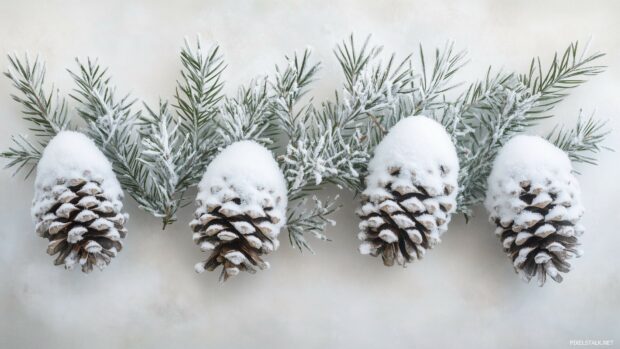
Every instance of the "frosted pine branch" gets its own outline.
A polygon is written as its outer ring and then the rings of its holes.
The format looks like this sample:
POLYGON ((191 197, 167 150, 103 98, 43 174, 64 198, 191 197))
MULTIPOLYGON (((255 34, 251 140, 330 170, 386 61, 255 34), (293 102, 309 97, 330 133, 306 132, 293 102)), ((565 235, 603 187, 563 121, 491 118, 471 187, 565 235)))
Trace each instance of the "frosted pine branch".
POLYGON ((306 49, 301 57, 295 54, 291 57, 285 56, 287 63, 284 68, 276 66, 275 76, 270 84, 273 94, 270 103, 275 123, 288 137, 288 144, 283 155, 278 158, 287 183, 289 199, 288 217, 286 226, 292 246, 301 249, 312 250, 303 233, 312 233, 317 239, 328 240, 324 233, 325 224, 329 220, 325 217, 337 209, 328 203, 325 207, 321 201, 315 198, 313 202, 314 206, 308 207, 306 199, 307 192, 320 189, 319 185, 322 181, 323 171, 327 170, 325 160, 319 153, 324 150, 325 140, 316 126, 314 109, 311 100, 301 106, 297 105, 309 89, 309 85, 314 81, 321 65, 310 63, 310 50, 306 49), (314 185, 309 184, 314 177, 314 185))
POLYGON ((187 204, 184 195, 187 190, 198 183, 208 162, 216 153, 221 141, 216 130, 220 102, 223 98, 221 77, 225 64, 217 46, 204 49, 198 39, 194 49, 187 41, 180 54, 182 68, 175 95, 175 105, 171 109, 168 102, 160 101, 158 108, 154 110, 145 105, 148 114, 140 119, 139 131, 140 153, 137 159, 149 175, 143 186, 148 194, 150 203, 147 209, 154 216, 162 218, 164 228, 175 221, 178 208, 187 204))
POLYGON ((7 151, 1 152, 0 156, 8 159, 7 168, 16 167, 15 174, 27 166, 26 179, 34 170, 39 160, 43 149, 51 139, 60 131, 71 128, 70 120, 67 114, 67 104, 65 99, 59 96, 59 92, 52 87, 52 92, 48 93, 45 90, 45 63, 37 57, 32 63, 27 54, 22 60, 15 54, 8 56, 9 62, 9 67, 4 74, 12 83, 17 92, 10 96, 21 105, 25 120, 30 122, 29 130, 33 132, 37 140, 33 141, 22 135, 12 137, 12 144, 7 151))
POLYGON ((38 146, 34 144, 23 135, 11 136, 11 138, 13 145, 9 147, 9 149, 0 153, 0 157, 8 159, 9 161, 5 168, 17 167, 14 173, 15 174, 25 167, 29 167, 25 177, 28 178, 30 174, 34 171, 38 162, 41 158, 42 152, 38 146))
POLYGON ((454 42, 447 42, 443 49, 435 49, 434 55, 433 66, 428 70, 425 55, 422 45, 419 46, 419 58, 421 65, 421 74, 416 75, 417 85, 414 81, 412 92, 415 98, 413 115, 415 115, 436 109, 440 109, 445 105, 444 94, 460 85, 460 83, 454 83, 452 79, 457 72, 466 64, 467 51, 454 51, 454 42))
POLYGON ((610 133, 610 131, 607 127, 607 121, 596 120, 593 114, 585 119, 581 113, 574 128, 570 129, 562 127, 553 130, 547 137, 548 140, 567 153, 571 161, 578 163, 584 163, 596 165, 598 161, 594 155, 598 153, 603 149, 610 149, 601 145, 610 133))
POLYGON ((276 65, 275 76, 271 86, 274 91, 274 98, 272 106, 273 111, 281 128, 290 140, 296 138, 308 123, 313 111, 312 100, 295 110, 296 105, 300 100, 309 90, 309 85, 316 80, 316 75, 320 68, 320 63, 310 64, 310 57, 311 53, 310 49, 306 49, 301 57, 296 54, 291 57, 285 56, 287 64, 284 69, 276 65))
POLYGON ((315 195, 312 198, 313 204, 308 208, 307 197, 297 201, 295 206, 289 210, 287 221, 287 228, 289 232, 289 237, 290 243, 301 251, 305 248, 312 252, 314 252, 305 238, 304 234, 309 233, 319 240, 330 241, 324 233, 326 225, 335 225, 336 222, 326 217, 335 212, 339 207, 336 203, 338 196, 324 201, 319 200, 315 195))
POLYGON ((176 220, 176 212, 179 206, 179 201, 176 196, 179 188, 180 177, 187 173, 187 164, 192 162, 192 157, 184 158, 185 155, 195 155, 191 152, 186 152, 191 135, 187 134, 184 138, 178 130, 179 126, 172 117, 167 103, 161 101, 157 110, 153 110, 146 106, 148 115, 141 118, 141 132, 142 153, 139 159, 148 169, 152 179, 144 185, 150 185, 151 190, 155 195, 157 210, 152 214, 163 219, 164 227, 176 220))
POLYGON ((209 139, 215 134, 214 119, 218 112, 218 104, 223 97, 222 91, 223 85, 221 77, 225 64, 218 45, 203 50, 199 39, 194 49, 186 39, 185 45, 180 54, 182 63, 181 78, 177 83, 177 88, 175 96, 176 103, 175 107, 180 120, 180 127, 184 134, 190 134, 194 148, 198 148, 201 141, 205 139, 209 139))
POLYGON ((481 89, 486 91, 472 104, 467 111, 475 121, 475 133, 468 133, 459 143, 462 157, 459 183, 461 190, 457 199, 459 211, 469 214, 469 208, 483 200, 486 189, 486 179, 491 170, 492 161, 503 144, 513 135, 522 131, 528 126, 530 121, 528 113, 537 101, 537 96, 531 96, 525 87, 521 84, 511 75, 504 77, 500 74, 495 79, 487 79, 488 83, 481 89))
POLYGON ((59 92, 52 87, 52 92, 46 93, 44 88, 46 71, 44 62, 37 57, 32 63, 26 54, 22 60, 16 54, 8 56, 9 62, 9 67, 4 74, 12 81, 13 85, 20 93, 10 95, 14 100, 23 106, 24 119, 32 123, 30 130, 34 132, 35 136, 42 138, 43 146, 60 131, 69 128, 69 119, 67 115, 67 108, 66 99, 59 97, 59 92))
POLYGON ((544 70, 539 57, 532 59, 528 73, 519 76, 520 81, 529 88, 532 94, 539 94, 537 105, 529 112, 533 114, 543 114, 551 110, 555 105, 563 100, 567 96, 570 89, 577 87, 584 83, 588 77, 597 75, 603 72, 606 67, 601 65, 595 64, 605 54, 599 53, 588 54, 588 44, 583 50, 579 51, 579 44, 576 40, 568 46, 561 55, 556 53, 548 68, 544 70))
POLYGON ((134 102, 127 96, 118 98, 106 70, 95 61, 88 59, 85 64, 78 61, 78 72, 69 72, 77 85, 72 96, 78 103, 77 112, 87 125, 85 132, 89 135, 112 163, 115 172, 121 185, 142 208, 151 213, 159 211, 158 193, 151 184, 153 176, 140 160, 142 149, 137 133, 137 123, 140 113, 132 111, 134 102))
POLYGON ((271 111, 271 105, 272 101, 269 93, 267 77, 252 80, 248 86, 242 86, 235 97, 226 99, 220 111, 220 116, 218 120, 218 132, 222 141, 222 146, 226 146, 237 141, 246 140, 254 140, 264 145, 271 145, 276 132, 276 127, 273 115, 271 111))

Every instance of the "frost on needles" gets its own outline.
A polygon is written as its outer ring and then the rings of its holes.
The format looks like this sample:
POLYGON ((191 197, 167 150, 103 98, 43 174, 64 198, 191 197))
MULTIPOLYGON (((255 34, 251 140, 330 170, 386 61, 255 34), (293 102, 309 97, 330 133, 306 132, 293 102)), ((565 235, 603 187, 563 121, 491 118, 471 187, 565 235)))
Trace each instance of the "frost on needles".
MULTIPOLYGON (((564 99, 570 90, 605 70, 598 62, 602 54, 588 54, 574 43, 545 66, 536 57, 525 74, 488 71, 484 79, 467 85, 454 79, 465 63, 466 54, 449 43, 428 55, 420 45, 416 54, 397 59, 395 54, 384 56, 382 47, 371 45, 369 38, 360 43, 351 36, 335 48, 334 53, 343 73, 343 84, 330 100, 317 103, 309 96, 312 81, 316 80, 321 65, 311 62, 309 49, 285 58, 286 64, 276 67, 272 75, 252 79, 232 96, 223 95, 223 73, 226 66, 218 46, 204 47, 198 41, 195 45, 185 44, 180 54, 181 70, 173 99, 139 109, 129 95, 118 95, 106 69, 93 60, 78 61, 78 68, 70 73, 77 86, 71 96, 78 104, 73 110, 53 87, 48 91, 45 84, 45 68, 42 61, 9 55, 9 67, 5 74, 15 86, 13 99, 19 103, 35 137, 16 136, 8 150, 0 154, 9 160, 7 166, 32 171, 48 141, 60 131, 78 129, 70 117, 76 114, 86 123, 80 130, 91 137, 110 161, 122 187, 147 212, 162 219, 164 227, 177 219, 177 209, 189 203, 186 191, 197 185, 207 165, 221 149, 239 140, 253 140, 270 148, 275 154, 288 185, 289 205, 286 228, 293 247, 308 248, 307 234, 326 240, 325 229, 332 221, 327 217, 337 209, 337 198, 320 199, 313 195, 329 184, 357 192, 363 190, 369 162, 377 145, 393 125, 407 116, 424 114, 442 123, 456 146, 460 161, 458 211, 470 217, 473 206, 482 202, 491 165, 498 151, 512 136, 524 132, 542 118, 550 117, 554 106, 564 99)), ((592 163, 608 131, 605 124, 591 118, 580 120, 574 129, 559 129, 548 137, 574 161, 592 163)))

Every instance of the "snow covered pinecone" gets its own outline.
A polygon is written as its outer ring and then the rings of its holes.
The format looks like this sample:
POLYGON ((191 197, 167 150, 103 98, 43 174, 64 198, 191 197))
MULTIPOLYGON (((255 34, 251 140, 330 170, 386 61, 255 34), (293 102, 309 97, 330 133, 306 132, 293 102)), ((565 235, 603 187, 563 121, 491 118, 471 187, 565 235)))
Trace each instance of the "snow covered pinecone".
POLYGON ((79 264, 84 273, 92 271, 94 266, 103 270, 123 247, 121 239, 125 237, 127 231, 124 225, 129 216, 121 212, 123 195, 109 162, 90 139, 81 133, 66 131, 60 133, 48 144, 38 165, 32 212, 37 234, 49 240, 47 254, 57 255, 54 264, 70 269, 79 264))
POLYGON ((506 143, 495 160, 493 169, 488 181, 487 197, 485 204, 490 214, 490 221, 497 226, 495 233, 500 237, 504 250, 511 258, 516 272, 527 282, 536 277, 540 286, 544 285, 547 275, 557 282, 562 282, 562 274, 570 271, 570 265, 567 260, 575 256, 579 257, 582 253, 578 248, 578 238, 585 230, 579 222, 584 210, 580 202, 580 190, 578 182, 571 172, 572 168, 568 156, 561 150, 542 138, 533 136, 516 136, 506 143))
POLYGON ((212 251, 206 260, 195 265, 196 272, 211 271, 222 265, 221 280, 226 280, 242 271, 253 273, 258 269, 269 269, 269 263, 263 260, 263 256, 277 249, 279 245, 277 237, 286 219, 287 192, 284 178, 277 164, 268 150, 254 141, 239 141, 225 148, 209 165, 200 184, 196 202, 198 207, 190 226, 194 233, 193 238, 203 251, 212 251))
POLYGON ((375 256, 381 256, 386 266, 391 266, 396 262, 404 266, 416 259, 421 259, 427 251, 440 242, 440 236, 446 231, 452 214, 456 208, 457 182, 459 167, 456 151, 452 142, 442 125, 433 120, 423 116, 412 116, 398 122, 376 148, 374 156, 369 165, 369 174, 366 180, 367 187, 362 194, 362 207, 356 212, 361 219, 359 239, 363 241, 359 249, 360 253, 375 256))

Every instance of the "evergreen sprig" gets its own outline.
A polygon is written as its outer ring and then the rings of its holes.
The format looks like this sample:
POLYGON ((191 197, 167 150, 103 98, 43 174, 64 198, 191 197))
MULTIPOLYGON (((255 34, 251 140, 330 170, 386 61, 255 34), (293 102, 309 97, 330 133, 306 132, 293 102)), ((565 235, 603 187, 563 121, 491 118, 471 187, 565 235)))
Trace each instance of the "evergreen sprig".
POLYGON ((8 55, 9 66, 4 74, 12 83, 17 92, 11 95, 12 99, 21 104, 25 120, 30 122, 29 130, 33 132, 36 140, 30 140, 26 135, 18 135, 11 138, 12 144, 9 149, 1 153, 0 156, 10 160, 5 168, 16 167, 14 174, 27 167, 26 178, 33 172, 42 154, 42 150, 47 144, 58 132, 72 127, 69 122, 66 99, 60 97, 58 91, 53 86, 48 94, 45 89, 45 79, 46 71, 44 62, 37 57, 32 61, 26 54, 22 59, 16 54, 8 55))
POLYGON ((28 178, 35 168, 42 155, 42 145, 38 146, 34 144, 24 135, 11 136, 12 145, 5 151, 0 153, 0 157, 3 157, 9 160, 5 168, 9 168, 16 167, 14 174, 15 174, 25 167, 29 167, 29 168, 24 178, 28 178))
POLYGON ((145 105, 148 114, 140 119, 140 139, 142 150, 139 160, 147 167, 151 177, 147 187, 152 194, 157 207, 150 212, 157 217, 162 218, 164 228, 175 221, 177 210, 190 202, 185 196, 186 191, 198 183, 206 166, 222 144, 217 132, 217 118, 219 114, 220 103, 224 96, 222 92, 223 84, 221 76, 226 66, 217 45, 204 49, 198 39, 195 48, 186 41, 180 55, 182 64, 181 77, 178 81, 175 96, 175 105, 171 108, 167 102, 161 100, 157 109, 152 109, 145 105))
POLYGON ((176 103, 175 108, 179 117, 181 132, 191 135, 191 141, 196 149, 201 141, 211 138, 215 131, 213 125, 214 119, 217 114, 218 104, 223 97, 222 91, 223 85, 221 76, 226 66, 217 44, 203 51, 199 38, 194 49, 187 40, 180 54, 182 63, 181 78, 177 83, 177 88, 175 96, 176 103))
POLYGON ((37 57, 31 64, 31 59, 26 55, 22 60, 15 54, 13 55, 8 55, 9 63, 9 67, 4 74, 11 80, 18 93, 10 95, 14 100, 22 105, 22 111, 25 116, 24 119, 32 123, 30 129, 36 136, 41 138, 45 144, 59 132, 69 127, 69 119, 67 115, 67 104, 65 99, 59 96, 59 92, 52 87, 52 92, 48 93, 44 89, 46 69, 45 64, 37 57))
POLYGON ((218 132, 222 140, 222 146, 226 146, 235 142, 245 140, 254 140, 264 145, 269 146, 273 145, 273 139, 276 134, 274 115, 272 112, 272 99, 269 93, 269 89, 267 77, 252 79, 249 85, 240 87, 236 96, 230 98, 226 98, 218 119, 218 132))
POLYGON ((137 122, 141 116, 140 111, 132 111, 135 103, 128 95, 119 98, 108 74, 107 69, 101 67, 97 61, 87 59, 86 63, 76 60, 78 67, 76 72, 69 72, 77 86, 71 96, 78 104, 76 109, 77 113, 85 122, 87 126, 84 132, 89 135, 112 163, 116 175, 124 190, 147 212, 154 213, 159 212, 158 191, 152 184, 153 176, 147 167, 140 161, 143 151, 137 131, 137 122))
POLYGON ((321 241, 331 241, 325 234, 325 228, 329 225, 334 226, 336 223, 333 219, 326 218, 341 207, 337 203, 338 196, 321 201, 314 194, 312 197, 312 204, 308 204, 308 199, 305 197, 292 203, 293 207, 288 209, 287 228, 291 245, 302 251, 304 248, 313 253, 313 250, 305 238, 306 234, 310 234, 321 241))
POLYGON ((584 163, 594 165, 599 164, 595 155, 604 149, 611 150, 611 149, 602 145, 602 144, 611 131, 607 128, 607 121, 603 121, 595 119, 593 114, 585 119, 580 111, 577 123, 573 128, 567 128, 563 127, 555 128, 545 137, 559 148, 565 151, 571 160, 576 163, 584 163))
POLYGON ((538 95, 538 100, 536 106, 528 113, 533 114, 545 114, 566 97, 571 89, 575 88, 586 82, 588 77, 594 76, 603 72, 606 67, 595 63, 605 55, 601 53, 588 54, 588 45, 580 51, 578 42, 573 42, 565 49, 561 55, 556 53, 553 58, 547 69, 543 69, 543 66, 539 57, 533 58, 530 65, 529 71, 525 74, 519 75, 519 79, 524 85, 528 87, 532 95, 538 95))

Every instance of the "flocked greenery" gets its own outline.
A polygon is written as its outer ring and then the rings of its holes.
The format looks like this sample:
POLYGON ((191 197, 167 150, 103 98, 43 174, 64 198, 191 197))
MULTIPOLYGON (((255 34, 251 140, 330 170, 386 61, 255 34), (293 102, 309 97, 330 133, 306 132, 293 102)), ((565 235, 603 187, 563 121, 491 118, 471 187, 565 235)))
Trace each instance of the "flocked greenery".
MULTIPOLYGON (((52 88, 50 93, 45 90, 45 67, 41 61, 9 55, 9 68, 5 74, 17 89, 12 98, 20 104, 37 140, 22 135, 14 137, 12 145, 1 155, 9 160, 7 166, 32 172, 48 140, 62 129, 78 129, 69 121, 72 114, 79 115, 86 125, 83 129, 98 145, 110 160, 123 187, 144 210, 162 219, 164 226, 175 221, 177 210, 191 201, 186 192, 198 183, 208 163, 220 149, 238 140, 252 139, 271 148, 275 153, 288 185, 290 203, 286 228, 293 247, 310 249, 306 235, 327 241, 326 226, 335 223, 328 217, 338 208, 337 197, 321 200, 314 195, 328 184, 358 192, 363 189, 368 163, 375 147, 394 124, 406 116, 424 114, 442 122, 457 147, 461 164, 458 210, 469 218, 472 207, 483 200, 493 159, 503 144, 514 135, 525 131, 542 119, 551 117, 553 107, 566 98, 571 90, 605 69, 597 63, 602 54, 589 54, 574 43, 545 67, 540 59, 533 59, 526 74, 487 71, 483 80, 467 85, 454 78, 466 62, 466 54, 449 43, 429 56, 420 45, 416 53, 397 60, 395 54, 384 56, 382 47, 370 45, 370 37, 359 44, 351 35, 333 50, 343 73, 343 85, 330 100, 317 103, 308 95, 320 69, 320 64, 312 62, 310 50, 285 57, 285 64, 277 67, 272 75, 253 79, 230 97, 223 94, 224 61, 218 46, 207 48, 186 43, 181 52, 181 72, 172 101, 161 100, 157 105, 138 108, 129 96, 117 94, 106 70, 95 61, 78 62, 78 69, 70 73, 77 85, 71 97, 78 103, 74 111, 68 109, 66 101, 52 88)), ((605 123, 581 116, 575 128, 558 128, 547 137, 567 153, 573 161, 594 164, 608 131, 605 123)))

